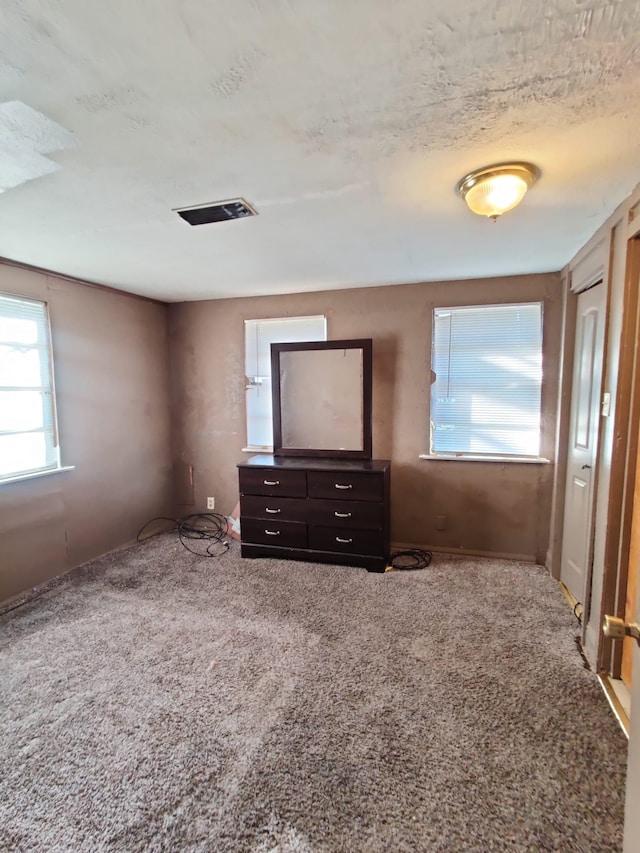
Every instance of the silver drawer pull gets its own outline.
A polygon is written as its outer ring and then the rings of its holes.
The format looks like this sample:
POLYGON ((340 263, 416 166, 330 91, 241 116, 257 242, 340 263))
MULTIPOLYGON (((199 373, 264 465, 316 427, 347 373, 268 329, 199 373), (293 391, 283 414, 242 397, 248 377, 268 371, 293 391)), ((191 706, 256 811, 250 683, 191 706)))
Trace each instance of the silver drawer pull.
POLYGON ((333 516, 340 518, 349 518, 353 517, 351 512, 343 513, 335 511, 333 516))
POLYGON ((352 484, 342 484, 336 483, 334 488, 342 490, 352 489, 352 484))
POLYGON ((349 538, 348 539, 339 537, 335 537, 337 543, 346 544, 351 544, 353 541, 353 539, 349 538))
POLYGON ((280 535, 280 531, 273 531, 265 529, 264 531, 266 535, 275 536, 280 535))
POLYGON ((280 508, 274 509, 266 507, 265 506, 265 511, 268 513, 273 514, 277 514, 281 512, 281 510, 280 508))
POLYGON ((263 484, 269 486, 276 486, 280 485, 280 481, 269 481, 265 480, 264 479, 263 484))

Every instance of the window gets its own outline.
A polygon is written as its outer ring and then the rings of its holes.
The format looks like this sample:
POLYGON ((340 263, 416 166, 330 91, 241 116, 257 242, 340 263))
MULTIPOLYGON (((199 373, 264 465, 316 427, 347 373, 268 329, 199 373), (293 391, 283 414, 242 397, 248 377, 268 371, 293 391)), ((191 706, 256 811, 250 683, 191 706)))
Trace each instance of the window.
POLYGON ((540 445, 542 362, 542 303, 510 304, 434 309, 431 367, 436 375, 431 388, 431 456, 539 457, 540 445))
POLYGON ((58 468, 59 462, 55 416, 50 340, 47 305, 43 302, 0 294, 0 480, 58 468))
POLYGON ((271 379, 271 358, 270 347, 271 343, 282 343, 326 340, 326 318, 322 315, 315 316, 266 319, 245 321, 245 368, 246 390, 247 440, 247 449, 260 450, 273 450, 271 379))

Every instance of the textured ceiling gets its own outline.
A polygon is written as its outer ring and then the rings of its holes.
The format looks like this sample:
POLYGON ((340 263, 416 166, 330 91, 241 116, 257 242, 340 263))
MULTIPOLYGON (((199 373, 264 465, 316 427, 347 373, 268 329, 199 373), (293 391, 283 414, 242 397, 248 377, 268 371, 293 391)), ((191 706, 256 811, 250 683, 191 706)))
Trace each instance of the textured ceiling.
POLYGON ((640 179, 640 3, 585 0, 428 0, 111 0, 2 0, 0 22, 0 173, 17 175, 26 150, 38 158, 40 171, 0 194, 0 255, 115 287, 172 301, 559 270, 640 179), (532 160, 543 175, 521 206, 494 224, 471 214, 454 192, 456 181, 470 169, 509 158, 532 160), (256 218, 190 228, 171 209, 239 196, 246 198, 260 212, 256 218), (42 123, 55 130, 53 142, 36 138, 42 123))

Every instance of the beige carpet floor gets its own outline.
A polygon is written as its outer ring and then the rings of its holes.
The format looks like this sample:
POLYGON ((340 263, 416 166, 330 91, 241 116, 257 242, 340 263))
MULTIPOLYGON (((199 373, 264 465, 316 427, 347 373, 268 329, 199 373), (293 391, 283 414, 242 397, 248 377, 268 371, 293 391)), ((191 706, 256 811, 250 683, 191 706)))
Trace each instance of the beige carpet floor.
POLYGON ((371 574, 359 569, 268 560, 242 560, 236 543, 218 561, 189 555, 170 534, 94 561, 53 583, 41 597, 0 617, 0 850, 87 853, 142 851, 247 851, 251 853, 327 853, 335 851, 479 851, 617 851, 621 850, 626 744, 593 674, 585 669, 576 646, 577 624, 559 589, 542 568, 513 562, 437 557, 426 571, 371 574))

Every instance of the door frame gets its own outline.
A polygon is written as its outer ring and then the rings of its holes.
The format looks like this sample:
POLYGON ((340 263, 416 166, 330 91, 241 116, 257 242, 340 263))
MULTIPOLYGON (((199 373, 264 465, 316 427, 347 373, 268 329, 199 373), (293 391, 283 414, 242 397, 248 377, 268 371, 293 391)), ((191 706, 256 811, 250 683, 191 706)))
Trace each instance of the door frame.
MULTIPOLYGON (((578 297, 583 292, 596 285, 604 288, 604 332, 601 386, 598 393, 601 401, 606 379, 609 354, 611 285, 611 267, 612 241, 605 224, 562 273, 563 299, 563 312, 559 386, 557 412, 556 449, 549 544, 546 563, 555 579, 560 581, 564 533, 564 518, 568 461, 568 448, 570 436, 576 338, 578 297)), ((594 545, 598 497, 603 424, 600 416, 592 477, 593 496, 591 510, 591 540, 588 546, 589 555, 586 575, 582 617, 582 638, 584 643, 590 605, 594 563, 594 545)))
POLYGON ((606 293, 605 333, 602 390, 611 394, 610 416, 600 416, 592 561, 582 622, 582 644, 587 660, 600 673, 611 674, 619 663, 621 652, 614 652, 611 642, 603 636, 601 628, 604 613, 622 612, 622 591, 626 591, 626 564, 630 532, 631 505, 629 488, 636 461, 630 454, 638 437, 638 427, 634 436, 630 419, 640 419, 640 374, 636 386, 635 374, 639 374, 637 346, 640 329, 637 276, 634 267, 637 261, 637 242, 630 243, 640 236, 640 183, 600 227, 562 272, 563 307, 562 338, 559 369, 560 373, 556 428, 556 457, 553 478, 552 507, 546 563, 552 576, 559 580, 564 521, 564 509, 576 325, 577 291, 593 282, 590 272, 596 270, 599 262, 606 293), (634 406, 628 392, 635 388, 637 395, 634 406))
MULTIPOLYGON (((636 713, 632 718, 630 728, 627 770, 624 836, 623 848, 625 853, 637 853, 637 843, 640 836, 640 815, 637 805, 640 798, 640 714, 636 713)), ((633 680, 632 689, 632 707, 640 708, 640 678, 636 676, 633 680)), ((640 648, 635 648, 633 668, 636 672, 640 672, 640 648)), ((636 617, 640 617, 640 586, 637 591, 636 608, 636 617)))
MULTIPOLYGON (((599 613, 595 614, 600 626, 606 612, 624 618, 628 573, 628 566, 640 422, 640 297, 638 284, 640 280, 640 221, 636 221, 636 232, 627 236, 623 306, 623 320, 620 345, 620 357, 615 400, 615 428, 616 438, 611 461, 611 474, 606 524, 607 528, 602 593, 599 613)), ((619 679, 622 659, 622 643, 616 643, 600 634, 596 664, 598 671, 619 679)))

